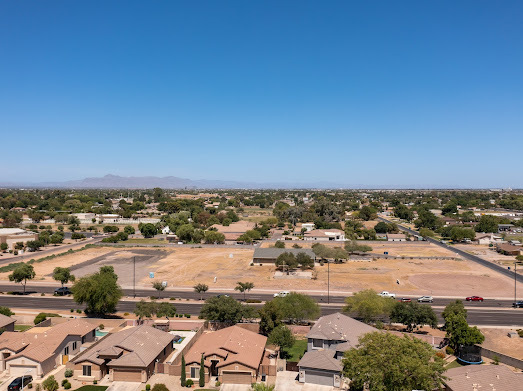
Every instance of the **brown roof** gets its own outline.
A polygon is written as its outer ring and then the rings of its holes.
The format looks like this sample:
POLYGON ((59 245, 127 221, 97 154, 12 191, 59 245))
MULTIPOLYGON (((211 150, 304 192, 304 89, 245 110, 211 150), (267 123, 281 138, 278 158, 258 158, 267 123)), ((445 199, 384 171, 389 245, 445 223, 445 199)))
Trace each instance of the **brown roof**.
POLYGON ((518 251, 518 252, 522 251, 522 248, 520 246, 516 246, 509 244, 503 243, 497 245, 497 249, 506 252, 513 252, 518 251))
POLYGON ((6 327, 6 326, 16 322, 16 320, 11 318, 11 317, 1 314, 0 315, 0 328, 6 327))
POLYGON ((341 361, 334 358, 336 352, 332 350, 327 349, 325 350, 318 350, 306 352, 298 364, 300 368, 304 367, 334 371, 340 372, 342 368, 342 364, 341 361))
POLYGON ((505 366, 501 365, 478 365, 476 366, 470 365, 464 367, 454 368, 447 371, 444 375, 450 379, 445 382, 451 391, 495 390, 502 391, 523 391, 523 375, 515 373, 505 366))
POLYGON ((4 332, 0 337, 0 349, 8 349, 17 353, 9 357, 8 360, 23 356, 41 363, 59 352, 56 351, 69 335, 74 335, 83 336, 93 331, 97 326, 79 319, 75 319, 52 327, 43 333, 32 333, 4 332))
POLYGON ((404 234, 387 234, 387 238, 400 239, 405 239, 406 237, 406 235, 404 234))
POLYGON ((348 343, 343 345, 344 350, 348 350, 350 347, 354 347, 358 345, 360 336, 361 336, 367 333, 377 331, 375 328, 338 312, 336 313, 324 316, 318 319, 307 335, 307 338, 342 341, 346 341, 348 343))
POLYGON ((236 362, 247 366, 254 369, 258 368, 263 356, 267 339, 266 337, 238 326, 233 326, 202 335, 190 349, 186 357, 186 363, 200 362, 203 353, 205 361, 205 366, 211 365, 211 361, 206 358, 215 354, 225 359, 217 365, 220 367, 236 362))
POLYGON ((108 356, 115 355, 119 357, 108 362, 107 365, 112 366, 137 367, 141 368, 146 367, 151 364, 156 357, 160 354, 162 350, 172 342, 174 336, 168 333, 146 325, 143 325, 126 329, 116 333, 107 335, 96 345, 75 357, 72 362, 76 363, 88 361, 98 364, 104 363, 104 359, 99 356, 108 356))

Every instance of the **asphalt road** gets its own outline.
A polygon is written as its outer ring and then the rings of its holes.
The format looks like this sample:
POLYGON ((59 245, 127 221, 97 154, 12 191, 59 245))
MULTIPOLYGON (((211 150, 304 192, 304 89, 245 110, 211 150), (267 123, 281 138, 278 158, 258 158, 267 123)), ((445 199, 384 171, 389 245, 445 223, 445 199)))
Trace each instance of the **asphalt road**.
MULTIPOLYGON (((0 306, 6 306, 12 308, 23 308, 43 310, 59 310, 82 309, 85 307, 75 303, 71 298, 40 297, 3 295, 5 296, 0 296, 0 306)), ((502 309, 496 310, 488 308, 468 308, 468 320, 471 325, 494 326, 523 326, 523 309, 502 309)), ((198 315, 203 303, 188 303, 177 301, 173 301, 178 313, 185 313, 193 315, 198 315)), ((136 301, 125 300, 121 300, 117 307, 117 311, 128 312, 132 312, 135 307, 136 301)), ((342 309, 342 305, 321 305, 322 315, 338 312, 342 309)), ((435 311, 439 316, 443 308, 436 308, 435 311)), ((261 307, 261 304, 252 304, 256 307, 261 307)), ((439 321, 442 323, 441 316, 439 321)))
MULTIPOLYGON (((201 297, 204 299, 215 296, 219 294, 226 294, 237 299, 243 299, 244 295, 240 293, 228 291, 214 291, 201 294, 193 291, 167 289, 161 293, 162 297, 170 297, 197 300, 201 297)), ((482 307, 489 307, 508 308, 512 306, 513 300, 509 299, 503 300, 486 298, 484 302, 469 302, 465 305, 481 308, 482 307)), ((53 293, 57 286, 55 285, 33 285, 29 282, 26 288, 26 293, 53 293)), ((244 294, 246 298, 255 300, 266 301, 270 300, 274 297, 272 293, 263 293, 252 292, 244 294)), ((24 292, 20 284, 0 284, 0 292, 24 292)), ((151 289, 142 289, 136 289, 136 297, 143 297, 158 296, 158 291, 151 289)), ((457 299, 465 301, 465 297, 459 298, 434 298, 433 306, 444 306, 457 299)), ((331 295, 328 303, 335 304, 343 304, 347 296, 331 295)), ((314 294, 308 295, 322 305, 327 303, 327 293, 322 295, 314 294)), ((134 289, 123 289, 125 296, 134 296, 134 289)), ((406 297, 410 298, 414 301, 420 296, 403 296, 397 295, 397 298, 406 297)))
MULTIPOLYGON (((514 273, 506 268, 495 264, 475 255, 470 254, 466 252, 451 246, 429 237, 424 238, 429 242, 451 251, 460 255, 464 258, 479 264, 513 279, 514 279, 514 273)), ((419 232, 416 231, 402 225, 398 225, 398 228, 413 235, 419 235, 419 232)), ((396 223, 382 217, 378 217, 379 220, 389 223, 396 223)), ((523 282, 523 275, 517 274, 516 277, 518 282, 523 282)))

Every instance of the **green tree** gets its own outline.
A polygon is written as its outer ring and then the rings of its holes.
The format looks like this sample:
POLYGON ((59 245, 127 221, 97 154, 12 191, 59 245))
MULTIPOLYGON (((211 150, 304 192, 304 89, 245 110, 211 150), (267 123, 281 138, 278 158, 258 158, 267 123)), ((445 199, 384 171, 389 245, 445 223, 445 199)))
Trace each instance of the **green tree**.
POLYGON ((377 216, 377 212, 375 208, 368 206, 364 206, 359 210, 358 217, 361 219, 367 221, 375 219, 377 216))
POLYGON ((280 356, 283 357, 284 349, 288 349, 292 347, 295 342, 295 339, 291 331, 287 326, 281 324, 273 329, 268 338, 268 343, 275 345, 280 347, 280 356))
POLYGON ((200 294, 200 300, 202 300, 202 293, 203 293, 207 292, 209 288, 208 285, 200 283, 198 283, 193 287, 195 291, 196 292, 200 294))
POLYGON ((73 296, 76 303, 81 304, 87 304, 86 313, 101 315, 101 316, 116 312, 116 307, 123 294, 121 287, 117 283, 118 276, 114 272, 113 266, 102 266, 98 272, 81 278, 76 281, 72 288, 73 296))
POLYGON ((7 243, 0 243, 0 250, 5 252, 8 248, 8 247, 7 243))
POLYGON ((300 266, 302 270, 305 270, 310 268, 314 268, 314 261, 310 256, 303 252, 299 252, 296 256, 296 260, 300 266))
POLYGON ((81 233, 79 233, 73 232, 71 236, 71 239, 74 240, 85 239, 85 235, 81 233))
POLYGON ((152 287, 156 290, 157 290, 159 297, 161 297, 161 293, 166 289, 166 286, 160 281, 156 281, 152 283, 152 287))
POLYGON ((146 223, 144 224, 140 224, 139 227, 140 232, 144 237, 145 238, 151 238, 155 236, 158 232, 157 228, 154 224, 150 223, 146 223))
POLYGON ((156 310, 156 316, 159 317, 165 317, 170 318, 175 316, 176 314, 176 307, 172 304, 166 302, 162 302, 157 305, 156 310))
POLYGON ((498 233, 498 228, 499 220, 496 216, 488 215, 482 215, 478 223, 475 228, 476 232, 494 233, 498 233))
POLYGON ((205 370, 203 352, 201 356, 201 357, 199 373, 199 385, 200 387, 204 387, 205 385, 205 370))
POLYGON ((7 316, 11 316, 14 315, 10 308, 4 306, 0 306, 0 314, 7 316))
POLYGON ((379 296, 375 290, 367 289, 356 293, 352 296, 346 298, 345 301, 346 305, 343 311, 357 318, 362 320, 366 323, 370 323, 388 316, 391 312, 395 302, 391 299, 379 296))
POLYGON ((320 307, 310 296, 293 292, 290 293, 290 294, 284 297, 278 297, 273 300, 278 307, 281 313, 282 319, 285 319, 292 323, 301 323, 307 320, 317 319, 320 314, 320 307))
POLYGON ((182 351, 181 366, 181 386, 184 387, 186 386, 186 364, 183 352, 182 351))
POLYGON ((428 344, 414 337, 405 336, 401 337, 388 333, 374 332, 365 334, 360 338, 358 348, 353 348, 344 353, 343 366, 343 373, 345 377, 351 379, 351 387, 361 391, 365 386, 371 391, 403 391, 440 389, 445 379, 444 375, 444 360, 437 356, 435 350, 428 344))
POLYGON ((133 226, 132 226, 129 225, 124 227, 124 232, 128 235, 130 235, 135 234, 135 230, 133 226))
POLYGON ((44 243, 40 240, 35 240, 33 241, 28 241, 26 244, 27 248, 31 250, 32 251, 36 251, 40 248, 44 246, 44 243))
POLYGON ((414 217, 414 214, 412 210, 411 210, 406 206, 402 204, 400 204, 394 208, 393 212, 395 216, 403 220, 412 221, 414 217))
POLYGON ((372 251, 372 247, 365 245, 358 244, 355 240, 348 242, 345 245, 345 250, 350 254, 352 254, 362 252, 368 252, 372 251))
POLYGON ((35 276, 35 272, 33 266, 28 264, 23 264, 15 268, 14 271, 8 276, 10 281, 13 281, 17 283, 21 283, 23 286, 23 291, 25 295, 27 280, 32 280, 35 276))
POLYGON ((58 267, 56 267, 53 271, 53 279, 57 281, 61 282, 62 287, 70 281, 73 282, 75 281, 75 277, 71 272, 70 268, 58 267))
POLYGON ((50 243, 55 245, 63 242, 64 236, 63 232, 59 231, 54 233, 50 236, 50 243))
POLYGON ((276 267, 285 270, 285 269, 290 270, 294 269, 298 267, 298 263, 293 253, 287 252, 283 252, 285 253, 280 254, 276 260, 275 263, 276 267))
POLYGON ((437 328, 437 317, 432 307, 414 302, 407 303, 401 302, 396 302, 392 309, 390 316, 391 321, 404 324, 407 328, 407 332, 412 332, 417 327, 421 325, 428 325, 433 328, 437 328))
POLYGON ((138 316, 139 320, 141 320, 145 318, 152 318, 152 316, 156 313, 157 309, 157 304, 154 302, 149 302, 142 299, 138 302, 136 303, 134 311, 133 311, 136 316, 138 316))
POLYGON ((469 326, 465 317, 463 314, 450 314, 446 320, 446 324, 447 338, 449 338, 449 343, 456 351, 461 345, 466 346, 483 343, 485 338, 481 332, 476 326, 472 327, 469 326))
POLYGON ((419 234, 423 237, 434 237, 435 235, 434 231, 433 231, 430 229, 426 228, 422 228, 419 230, 419 234))
POLYGON ((282 241, 279 240, 275 242, 274 247, 277 248, 285 248, 285 243, 282 241))
POLYGON ((57 391, 59 387, 59 385, 54 376, 52 375, 51 375, 42 382, 42 386, 44 390, 49 391, 57 391))
POLYGON ((441 315, 445 322, 444 328, 446 329, 447 327, 447 321, 451 319, 449 318, 454 315, 462 315, 466 320, 467 316, 467 311, 464 306, 463 302, 460 300, 456 300, 451 302, 444 308, 444 309, 441 315))
POLYGON ((193 241, 194 227, 190 224, 183 224, 177 229, 176 234, 180 240, 184 241, 185 242, 189 242, 193 241))
POLYGON ((389 227, 387 223, 380 221, 374 227, 375 232, 378 233, 387 233, 389 229, 389 227))
POLYGON ((259 330, 260 334, 267 336, 271 333, 273 329, 281 324, 282 316, 281 310, 277 303, 273 300, 269 301, 266 301, 262 308, 259 311, 260 321, 259 326, 259 330))
POLYGON ((237 290, 242 293, 243 293, 244 297, 244 302, 246 298, 246 292, 247 292, 254 288, 254 283, 250 282, 237 282, 237 287, 236 285, 235 290, 237 290))
POLYGON ((218 297, 213 297, 206 300, 200 312, 200 316, 205 319, 210 321, 223 323, 229 325, 233 325, 243 320, 243 319, 252 317, 253 311, 253 307, 243 305, 233 298, 225 296, 218 297))
POLYGON ((103 232, 106 233, 114 233, 119 231, 119 228, 116 226, 107 225, 103 227, 103 232))
POLYGON ((205 243, 210 244, 223 244, 225 241, 225 235, 222 233, 215 231, 205 231, 204 234, 204 239, 205 243))

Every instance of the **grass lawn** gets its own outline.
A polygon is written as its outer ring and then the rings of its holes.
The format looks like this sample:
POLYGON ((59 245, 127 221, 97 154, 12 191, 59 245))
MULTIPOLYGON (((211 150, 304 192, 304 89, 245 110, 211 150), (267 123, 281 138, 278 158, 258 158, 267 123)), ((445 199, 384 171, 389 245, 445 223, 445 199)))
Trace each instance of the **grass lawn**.
POLYGON ((105 386, 87 385, 86 385, 81 387, 74 391, 104 391, 109 387, 105 386))
POLYGON ((33 327, 32 325, 15 325, 14 328, 15 331, 20 331, 22 332, 33 327))
POLYGON ((297 339, 293 346, 290 348, 286 350, 286 352, 289 356, 288 361, 293 362, 298 362, 301 358, 307 349, 307 340, 305 339, 297 339))
POLYGON ((124 243, 139 244, 165 244, 169 243, 167 241, 162 239, 146 238, 132 238, 134 239, 129 239, 124 243))
POLYGON ((456 359, 457 360, 455 360, 446 366, 445 367, 446 370, 453 369, 451 368, 456 368, 464 366, 456 359))

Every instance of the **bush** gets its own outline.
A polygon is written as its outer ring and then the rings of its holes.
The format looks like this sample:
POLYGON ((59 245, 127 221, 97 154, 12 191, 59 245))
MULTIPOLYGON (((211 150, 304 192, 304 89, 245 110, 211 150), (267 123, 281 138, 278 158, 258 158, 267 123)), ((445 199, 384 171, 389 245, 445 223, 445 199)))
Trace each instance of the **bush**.
POLYGON ((55 313, 40 313, 35 317, 34 322, 35 325, 41 323, 41 322, 46 320, 49 317, 60 317, 60 315, 55 313))
POLYGON ((67 390, 71 388, 71 383, 67 381, 63 386, 65 390, 66 389, 67 390))
POLYGON ((186 314, 184 315, 186 318, 190 318, 192 316, 190 314, 186 314))
POLYGON ((215 386, 218 387, 222 384, 218 381, 216 381, 215 386))
POLYGON ((73 376, 73 370, 71 369, 66 369, 64 375, 67 378, 69 378, 73 376))
POLYGON ((445 353, 440 351, 441 352, 437 352, 436 355, 438 357, 444 359, 446 357, 445 353))
POLYGON ((80 313, 81 315, 82 311, 81 309, 77 309, 76 311, 79 315, 80 313))
POLYGON ((130 315, 127 311, 126 313, 125 311, 124 316, 129 316, 130 315))
POLYGON ((454 355, 454 353, 455 353, 453 348, 449 346, 448 345, 445 349, 445 352, 449 355, 454 355))
POLYGON ((74 309, 70 309, 70 312, 73 313, 74 311, 74 309))
POLYGON ((384 325, 382 321, 378 320, 377 322, 376 320, 375 326, 377 329, 382 330, 384 327, 384 325))
POLYGON ((41 389, 41 385, 37 383, 35 389, 35 391, 40 391, 41 389))
POLYGON ((104 325, 102 324, 101 324, 98 326, 100 330, 103 330, 104 329, 104 325))
POLYGON ((68 383, 68 380, 67 379, 63 379, 61 383, 62 387, 63 386, 67 383, 68 383))
POLYGON ((150 391, 151 387, 151 385, 150 384, 146 384, 146 391, 150 391))
POLYGON ((97 384, 97 380, 95 379, 93 382, 94 386, 95 385, 97 384))
POLYGON ((500 356, 494 355, 493 358, 493 365, 499 365, 500 360, 499 357, 500 356))
POLYGON ((186 382, 186 386, 188 387, 192 387, 194 384, 194 383, 192 379, 188 379, 186 382))
POLYGON ((247 298, 246 303, 260 303, 263 301, 256 299, 248 299, 247 298))
POLYGON ((169 391, 165 384, 160 383, 153 385, 152 391, 169 391))
POLYGON ((33 384, 31 383, 29 383, 28 386, 29 389, 32 389, 33 388, 33 384))
POLYGON ((519 337, 523 338, 523 329, 518 329, 517 332, 519 336, 519 337))

